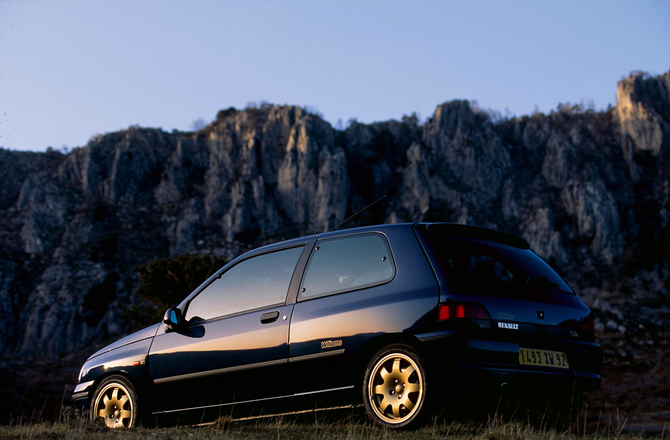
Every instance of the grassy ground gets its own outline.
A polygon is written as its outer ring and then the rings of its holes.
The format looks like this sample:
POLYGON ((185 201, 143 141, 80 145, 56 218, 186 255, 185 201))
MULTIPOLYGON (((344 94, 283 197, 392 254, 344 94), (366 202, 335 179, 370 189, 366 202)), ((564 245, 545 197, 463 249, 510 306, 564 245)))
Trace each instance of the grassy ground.
POLYGON ((533 427, 525 423, 515 422, 504 423, 497 418, 476 422, 453 421, 433 422, 417 430, 409 431, 391 431, 373 426, 362 417, 350 416, 336 420, 320 417, 276 417, 247 421, 233 421, 223 418, 210 425, 197 427, 141 428, 122 431, 111 431, 100 424, 91 422, 82 417, 74 417, 66 415, 61 423, 18 423, 8 426, 0 426, 0 439, 62 439, 66 440, 89 439, 137 439, 176 440, 215 439, 374 439, 426 439, 431 438, 498 440, 525 440, 582 439, 586 440, 666 438, 670 437, 670 426, 666 423, 661 430, 632 433, 626 433, 626 420, 614 415, 596 427, 580 425, 578 420, 570 430, 558 431, 545 427, 533 427))
MULTIPOLYGON (((170 440, 189 439, 378 439, 416 439, 433 438, 499 440, 509 439, 534 440, 568 439, 641 439, 650 437, 640 434, 622 434, 612 427, 608 430, 584 435, 531 428, 527 425, 514 423, 482 427, 455 423, 430 426, 414 431, 394 432, 375 428, 367 424, 346 423, 330 424, 305 424, 277 421, 253 424, 218 426, 191 428, 132 429, 125 432, 113 432, 97 426, 70 426, 62 424, 38 424, 9 427, 0 427, 0 439, 9 439, 161 439, 170 440)), ((654 438, 666 438, 665 433, 655 433, 654 438)))

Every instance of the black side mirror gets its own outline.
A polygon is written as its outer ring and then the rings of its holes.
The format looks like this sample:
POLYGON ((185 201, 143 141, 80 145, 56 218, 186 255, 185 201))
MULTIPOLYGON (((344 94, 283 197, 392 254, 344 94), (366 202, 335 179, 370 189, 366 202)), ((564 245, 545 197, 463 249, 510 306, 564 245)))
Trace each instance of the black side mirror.
POLYGON ((175 331, 182 327, 183 323, 183 319, 181 314, 181 310, 177 308, 170 308, 166 310, 164 315, 163 322, 169 330, 175 331))

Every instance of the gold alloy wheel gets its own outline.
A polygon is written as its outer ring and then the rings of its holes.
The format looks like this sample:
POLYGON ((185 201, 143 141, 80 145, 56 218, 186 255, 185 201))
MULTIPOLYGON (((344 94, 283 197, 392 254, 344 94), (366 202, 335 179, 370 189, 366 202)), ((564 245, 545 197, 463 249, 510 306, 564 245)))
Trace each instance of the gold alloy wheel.
POLYGON ((93 414, 103 418, 107 427, 112 428, 127 428, 133 425, 133 402, 127 389, 121 384, 117 382, 109 383, 97 396, 93 414))
POLYGON ((401 423, 412 417, 419 407, 423 394, 423 380, 420 369, 412 358, 402 353, 392 353, 381 359, 374 367, 370 376, 368 393, 371 406, 377 416, 387 423, 396 424, 401 423))

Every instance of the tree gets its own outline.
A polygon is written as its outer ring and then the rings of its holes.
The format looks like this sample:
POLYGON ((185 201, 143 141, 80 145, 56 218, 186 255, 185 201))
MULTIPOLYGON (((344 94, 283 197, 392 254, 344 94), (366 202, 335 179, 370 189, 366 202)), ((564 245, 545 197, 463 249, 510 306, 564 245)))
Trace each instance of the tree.
POLYGON ((147 266, 139 265, 136 269, 140 276, 140 283, 136 291, 142 301, 141 305, 135 305, 125 310, 124 317, 128 320, 144 326, 161 321, 163 314, 167 308, 175 306, 227 262, 223 257, 214 255, 199 255, 187 253, 174 258, 170 258, 154 260, 147 266))
POLYGON ((202 118, 198 118, 191 123, 191 130, 194 131, 198 131, 206 127, 207 126, 207 122, 206 120, 202 118))

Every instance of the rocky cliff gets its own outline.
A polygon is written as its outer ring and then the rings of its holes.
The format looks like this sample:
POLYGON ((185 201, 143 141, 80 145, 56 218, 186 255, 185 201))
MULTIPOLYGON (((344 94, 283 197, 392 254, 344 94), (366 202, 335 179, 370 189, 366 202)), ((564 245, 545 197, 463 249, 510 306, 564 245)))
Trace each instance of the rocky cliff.
POLYGON ((500 120, 462 100, 441 104, 423 125, 415 117, 370 124, 353 123, 340 132, 319 117, 298 107, 268 106, 219 112, 216 120, 199 132, 185 133, 135 127, 96 137, 70 153, 24 153, 0 149, 0 349, 3 358, 55 356, 131 330, 122 317, 123 308, 138 301, 134 292, 137 285, 136 265, 185 252, 212 252, 232 257, 249 246, 327 230, 385 193, 387 197, 346 224, 346 228, 362 224, 426 220, 452 221, 500 229, 523 236, 539 254, 556 267, 597 313, 597 329, 624 335, 668 332, 668 289, 670 130, 670 72, 658 77, 633 75, 619 82, 617 107, 599 112, 563 104, 555 112, 500 120))

